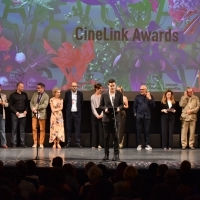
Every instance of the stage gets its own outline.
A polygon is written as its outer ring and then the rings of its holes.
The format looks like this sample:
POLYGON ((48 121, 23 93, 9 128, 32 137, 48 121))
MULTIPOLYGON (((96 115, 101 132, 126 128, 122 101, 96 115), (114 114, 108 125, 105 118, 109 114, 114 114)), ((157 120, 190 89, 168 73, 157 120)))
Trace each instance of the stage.
MULTIPOLYGON (((147 169, 149 165, 153 162, 160 164, 167 164, 168 167, 178 169, 180 164, 183 160, 187 160, 191 162, 193 169, 200 169, 200 159, 199 155, 200 153, 200 149, 192 150, 189 149, 185 150, 179 149, 165 150, 156 148, 151 151, 144 150, 138 151, 134 148, 125 148, 120 150, 120 161, 124 161, 128 163, 128 165, 132 165, 139 169, 147 169)), ((75 148, 65 148, 59 149, 45 148, 43 149, 39 149, 38 154, 40 160, 36 161, 38 167, 52 167, 52 159, 57 156, 63 157, 64 163, 69 163, 73 164, 77 168, 83 168, 87 162, 92 161, 97 164, 101 163, 105 165, 110 169, 115 169, 118 162, 114 162, 111 160, 113 155, 113 149, 110 149, 110 161, 103 161, 102 159, 104 155, 104 149, 100 149, 82 148, 83 149, 75 148)), ((30 148, 17 148, 0 149, 0 159, 4 162, 5 166, 10 167, 14 166, 17 161, 21 160, 25 160, 34 159, 36 156, 36 149, 30 148)))

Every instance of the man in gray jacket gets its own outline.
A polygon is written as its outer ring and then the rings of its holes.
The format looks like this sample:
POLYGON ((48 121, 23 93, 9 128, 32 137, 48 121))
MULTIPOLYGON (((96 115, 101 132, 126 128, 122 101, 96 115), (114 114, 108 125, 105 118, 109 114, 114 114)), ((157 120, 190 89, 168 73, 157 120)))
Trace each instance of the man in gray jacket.
POLYGON ((7 148, 7 144, 5 130, 5 107, 8 107, 8 104, 6 94, 1 93, 2 89, 2 87, 0 84, 0 133, 1 145, 3 148, 7 148))
POLYGON ((197 113, 199 109, 200 105, 199 98, 193 94, 193 89, 189 87, 187 87, 187 89, 184 93, 184 94, 181 98, 181 99, 179 103, 180 107, 182 107, 182 112, 181 117, 180 119, 182 120, 181 139, 182 149, 185 150, 188 144, 188 139, 187 137, 188 129, 190 130, 189 143, 189 145, 190 149, 194 150, 195 132, 197 117, 197 113))
POLYGON ((45 93, 45 85, 42 83, 38 83, 37 88, 37 92, 34 93, 32 97, 30 102, 30 106, 32 111, 32 127, 33 137, 34 143, 32 147, 35 148, 37 147, 38 141, 40 145, 40 148, 44 148, 45 132, 46 123, 47 115, 46 109, 49 103, 49 97, 47 93, 45 93), (40 134, 38 139, 37 137, 37 123, 39 123, 40 130, 40 134))

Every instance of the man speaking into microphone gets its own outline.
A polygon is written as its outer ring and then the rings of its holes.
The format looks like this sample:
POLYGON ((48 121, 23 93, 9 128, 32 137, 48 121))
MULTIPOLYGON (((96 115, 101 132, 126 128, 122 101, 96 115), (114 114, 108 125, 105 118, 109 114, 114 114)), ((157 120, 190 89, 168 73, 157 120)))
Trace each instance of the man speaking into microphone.
POLYGON ((116 84, 114 79, 109 79, 108 82, 108 90, 102 94, 100 101, 100 106, 99 106, 103 111, 103 118, 102 118, 104 134, 104 145, 105 155, 103 159, 104 160, 109 160, 109 141, 110 135, 112 132, 113 136, 114 150, 114 155, 112 160, 115 161, 119 160, 119 143, 118 138, 119 140, 120 122, 120 115, 119 111, 123 108, 123 97, 122 93, 117 90, 116 89, 116 84))
POLYGON ((38 83, 37 86, 37 92, 34 93, 32 97, 30 102, 30 106, 32 111, 32 127, 33 137, 34 143, 32 147, 34 148, 38 147, 37 146, 39 140, 40 148, 44 148, 45 131, 47 114, 46 111, 49 101, 49 97, 47 93, 45 93, 45 85, 42 83, 38 83), (37 138, 38 134, 37 133, 37 125, 39 125, 40 129, 40 133, 39 138, 37 138), (37 124, 38 123, 40 124, 37 124))
POLYGON ((145 85, 141 85, 140 88, 140 94, 135 97, 133 111, 136 118, 136 123, 137 137, 137 141, 138 145, 137 150, 141 150, 142 148, 142 130, 144 125, 145 137, 145 149, 148 150, 152 150, 152 148, 150 145, 150 140, 149 133, 151 114, 151 108, 155 107, 155 102, 153 96, 147 91, 147 87, 145 85))

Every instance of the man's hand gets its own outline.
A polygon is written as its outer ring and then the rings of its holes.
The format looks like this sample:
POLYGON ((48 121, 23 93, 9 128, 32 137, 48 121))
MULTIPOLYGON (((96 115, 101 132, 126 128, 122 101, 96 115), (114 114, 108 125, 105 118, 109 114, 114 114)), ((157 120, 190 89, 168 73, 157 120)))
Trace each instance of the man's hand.
POLYGON ((120 110, 119 106, 117 109, 117 112, 121 111, 120 110))
POLYGON ((16 113, 17 118, 20 114, 19 112, 16 112, 16 113))
POLYGON ((150 100, 151 100, 151 97, 150 92, 147 92, 146 97, 147 98, 150 100))
POLYGON ((108 108, 106 108, 105 111, 105 113, 109 113, 108 108))
POLYGON ((192 110, 187 110, 187 114, 189 114, 189 116, 192 112, 192 110))
POLYGON ((184 93, 184 97, 188 97, 187 92, 186 90, 184 93))
POLYGON ((5 102, 4 101, 0 101, 0 105, 4 106, 5 104, 5 102))
POLYGON ((28 114, 27 113, 27 111, 24 111, 24 115, 28 114))

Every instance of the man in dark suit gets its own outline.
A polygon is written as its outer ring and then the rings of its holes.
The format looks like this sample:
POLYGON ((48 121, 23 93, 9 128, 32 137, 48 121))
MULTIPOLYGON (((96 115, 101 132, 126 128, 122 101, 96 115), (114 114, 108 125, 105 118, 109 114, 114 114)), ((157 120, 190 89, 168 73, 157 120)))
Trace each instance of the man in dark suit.
POLYGON ((77 84, 76 82, 72 82, 71 86, 71 90, 70 90, 65 93, 65 100, 66 112, 66 116, 67 142, 66 148, 70 147, 71 137, 71 131, 73 123, 74 123, 75 130, 76 144, 77 147, 82 148, 81 144, 80 143, 80 131, 81 117, 83 102, 83 96, 82 92, 78 91, 77 90, 77 84))
POLYGON ((123 108, 123 97, 122 93, 117 90, 116 89, 116 84, 114 79, 110 79, 108 82, 108 91, 107 91, 102 94, 99 107, 103 110, 103 120, 102 118, 104 133, 104 143, 105 155, 103 159, 104 160, 109 160, 109 143, 110 133, 113 133, 114 149, 114 155, 112 160, 115 161, 119 160, 119 143, 118 138, 119 140, 120 122, 120 115, 119 111, 123 108))

